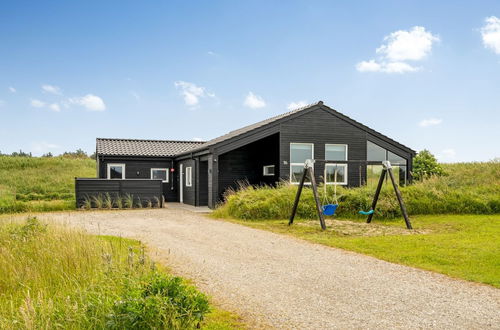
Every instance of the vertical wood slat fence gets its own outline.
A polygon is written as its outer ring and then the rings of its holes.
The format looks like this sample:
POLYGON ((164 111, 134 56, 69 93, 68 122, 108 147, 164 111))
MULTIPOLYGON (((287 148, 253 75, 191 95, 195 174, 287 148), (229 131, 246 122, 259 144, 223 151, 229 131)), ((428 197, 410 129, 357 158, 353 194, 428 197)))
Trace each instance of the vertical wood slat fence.
POLYGON ((108 193, 112 200, 116 200, 118 197, 123 198, 130 196, 133 198, 135 204, 151 202, 153 205, 159 201, 161 207, 163 207, 162 180, 140 179, 113 179, 81 178, 75 178, 75 187, 76 207, 81 208, 87 199, 93 200, 93 198, 101 197, 105 197, 108 193))

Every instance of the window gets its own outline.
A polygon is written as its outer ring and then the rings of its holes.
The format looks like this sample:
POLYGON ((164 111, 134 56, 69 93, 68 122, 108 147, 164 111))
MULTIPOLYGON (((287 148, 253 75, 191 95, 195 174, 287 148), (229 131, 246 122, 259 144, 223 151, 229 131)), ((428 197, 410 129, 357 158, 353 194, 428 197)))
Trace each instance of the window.
POLYGON ((275 174, 275 165, 268 165, 263 167, 263 176, 274 176, 275 174))
MULTIPOLYGON (((367 165, 367 185, 372 186, 376 186, 378 183, 383 167, 382 165, 367 165)), ((396 183, 402 186, 406 185, 407 171, 407 166, 392 166, 392 168, 396 183)), ((390 179, 388 174, 386 174, 385 183, 387 183, 390 179)))
MULTIPOLYGON (((374 143, 367 141, 367 158, 368 162, 379 162, 387 160, 391 163, 396 182, 400 185, 405 185, 407 176, 407 159, 404 158, 396 154, 381 147, 374 143)), ((369 164, 367 167, 367 185, 376 185, 378 182, 380 174, 382 170, 382 165, 374 164, 369 164)), ((386 176, 386 183, 388 179, 386 176)))
POLYGON ((328 184, 347 185, 347 164, 325 164, 325 173, 326 183, 328 184))
POLYGON ((347 145, 345 144, 326 144, 325 147, 325 158, 326 160, 337 161, 346 161, 348 160, 347 153, 347 145))
POLYGON ((367 160, 370 161, 385 161, 387 156, 386 154, 386 150, 376 144, 369 141, 367 141, 367 160))
POLYGON ((191 187, 192 185, 192 167, 186 167, 185 172, 185 184, 187 187, 191 187))
POLYGON ((107 164, 107 178, 110 179, 125 179, 125 164, 107 164))
MULTIPOLYGON (((314 145, 311 143, 290 143, 290 183, 298 183, 300 180, 304 169, 305 161, 308 159, 314 159, 314 145)), ((306 182, 310 182, 310 178, 306 178, 306 182)))
POLYGON ((164 182, 169 182, 169 170, 167 167, 166 169, 162 168, 152 168, 151 171, 151 179, 159 179, 163 181, 164 182))

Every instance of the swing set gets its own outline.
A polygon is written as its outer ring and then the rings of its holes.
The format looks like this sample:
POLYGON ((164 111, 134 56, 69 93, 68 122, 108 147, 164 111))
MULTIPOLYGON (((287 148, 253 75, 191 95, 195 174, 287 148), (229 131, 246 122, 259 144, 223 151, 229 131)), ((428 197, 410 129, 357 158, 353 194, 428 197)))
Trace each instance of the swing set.
MULTIPOLYGON (((314 162, 320 162, 327 163, 327 160, 318 160, 307 159, 304 165, 304 168, 298 188, 288 225, 292 225, 296 214, 303 187, 305 183, 306 177, 310 178, 316 209, 322 230, 326 229, 324 217, 334 215, 339 205, 337 197, 337 168, 334 172, 334 195, 330 204, 328 200, 326 187, 327 183, 326 178, 326 165, 323 178, 324 180, 323 184, 324 188, 323 205, 321 205, 314 173, 314 162)), ((381 189, 387 173, 388 173, 390 179, 403 216, 408 229, 412 229, 412 227, 402 196, 395 179, 391 164, 389 161, 383 161, 382 164, 383 168, 377 186, 370 210, 366 211, 360 210, 359 213, 368 216, 366 223, 371 223, 379 197, 381 189)))

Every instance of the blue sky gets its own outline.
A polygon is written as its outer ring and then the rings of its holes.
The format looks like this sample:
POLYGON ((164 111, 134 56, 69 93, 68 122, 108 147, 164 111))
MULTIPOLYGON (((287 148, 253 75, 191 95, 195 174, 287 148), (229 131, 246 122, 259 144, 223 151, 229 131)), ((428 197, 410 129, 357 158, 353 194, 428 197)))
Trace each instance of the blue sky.
POLYGON ((0 151, 7 153, 21 149, 39 155, 49 151, 55 154, 79 148, 93 152, 96 137, 146 138, 151 139, 210 139, 242 126, 286 111, 293 106, 322 100, 328 105, 416 150, 429 149, 442 161, 486 161, 500 155, 500 1, 220 1, 3 1, 0 6, 0 151))

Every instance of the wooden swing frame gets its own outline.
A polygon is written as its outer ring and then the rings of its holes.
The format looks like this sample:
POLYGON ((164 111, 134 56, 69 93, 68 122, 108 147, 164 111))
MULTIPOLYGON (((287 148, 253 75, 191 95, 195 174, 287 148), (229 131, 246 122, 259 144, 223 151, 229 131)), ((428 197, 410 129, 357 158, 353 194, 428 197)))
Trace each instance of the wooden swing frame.
MULTIPOLYGON (((288 225, 292 225, 296 214, 302 191, 307 175, 309 175, 317 212, 322 230, 326 229, 325 219, 323 214, 314 173, 314 162, 329 162, 325 160, 310 160, 310 159, 305 162, 302 176, 298 186, 297 192, 293 206, 291 215, 289 219, 288 225)), ((371 210, 375 211, 383 183, 387 173, 388 173, 403 216, 408 229, 413 229, 409 217, 400 191, 396 183, 392 167, 389 161, 383 161, 382 163, 383 167, 371 206, 371 210)), ((369 214, 366 222, 371 224, 374 212, 369 214)))

